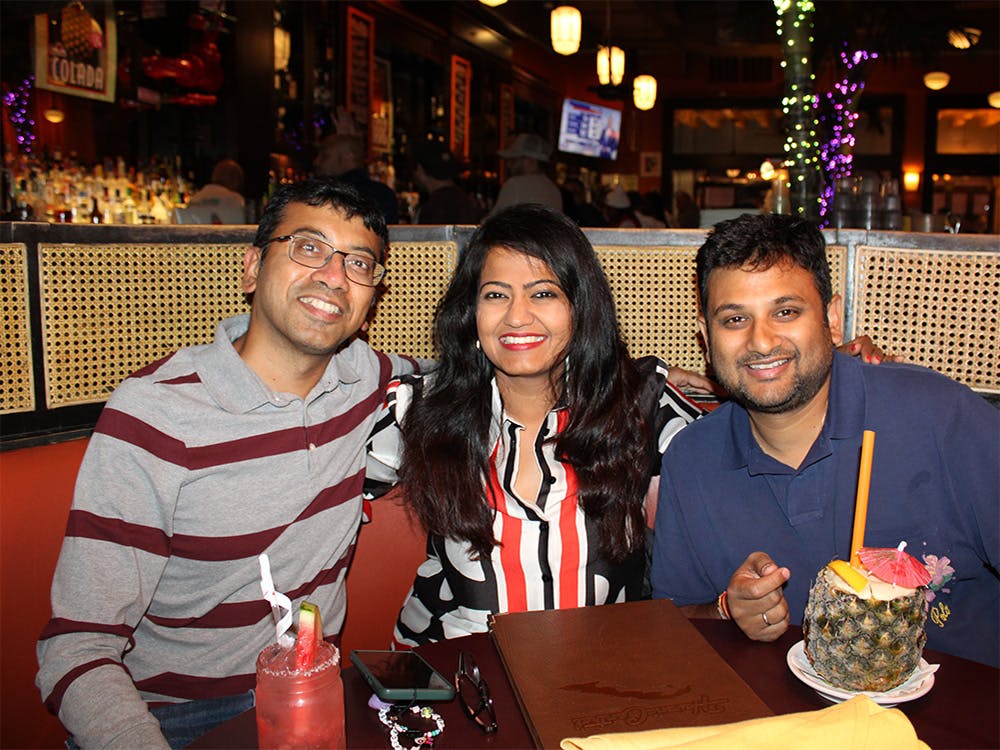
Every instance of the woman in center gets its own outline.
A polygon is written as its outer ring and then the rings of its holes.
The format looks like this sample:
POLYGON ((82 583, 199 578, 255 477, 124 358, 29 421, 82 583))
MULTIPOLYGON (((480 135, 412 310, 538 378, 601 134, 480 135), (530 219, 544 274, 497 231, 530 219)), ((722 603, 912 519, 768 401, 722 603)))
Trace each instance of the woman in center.
POLYGON ((662 452, 673 435, 703 412, 667 381, 668 366, 655 357, 632 360, 620 335, 613 296, 592 246, 576 225, 560 213, 538 205, 522 203, 490 216, 473 234, 435 314, 435 338, 440 364, 431 374, 404 378, 390 390, 382 426, 370 445, 371 457, 393 471, 402 441, 402 459, 398 471, 409 504, 428 532, 427 553, 396 623, 395 640, 399 645, 413 645, 487 631, 490 613, 575 607, 624 601, 644 596, 646 499, 652 477, 658 476, 662 452))

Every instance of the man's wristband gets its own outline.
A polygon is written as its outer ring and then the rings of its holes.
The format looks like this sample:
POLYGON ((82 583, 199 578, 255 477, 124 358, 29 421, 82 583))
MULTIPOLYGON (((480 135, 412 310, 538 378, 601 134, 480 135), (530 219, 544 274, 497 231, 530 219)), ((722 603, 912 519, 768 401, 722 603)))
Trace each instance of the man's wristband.
POLYGON ((724 590, 718 597, 716 603, 718 612, 722 620, 732 620, 727 601, 728 595, 728 590, 724 590))

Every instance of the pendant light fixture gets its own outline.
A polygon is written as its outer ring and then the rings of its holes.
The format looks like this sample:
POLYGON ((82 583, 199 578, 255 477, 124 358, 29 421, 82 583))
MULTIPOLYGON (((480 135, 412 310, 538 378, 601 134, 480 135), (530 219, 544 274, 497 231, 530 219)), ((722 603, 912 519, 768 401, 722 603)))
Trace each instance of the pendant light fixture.
POLYGON ((927 88, 935 91, 943 89, 950 83, 950 77, 948 73, 941 71, 933 71, 926 74, 923 79, 924 83, 927 88))
POLYGON ((633 97, 636 108, 640 110, 650 110, 655 106, 657 90, 657 81, 653 76, 646 74, 636 76, 633 83, 633 97))
POLYGON ((582 23, 580 11, 573 6, 560 6, 552 10, 550 17, 551 40, 554 51, 562 55, 571 55, 577 52, 580 44, 582 23))
POLYGON ((597 72, 599 84, 603 86, 611 85, 616 86, 620 85, 624 79, 625 69, 625 54, 623 50, 611 44, 611 5, 610 0, 606 0, 606 15, 605 30, 606 44, 599 46, 597 54, 597 72))

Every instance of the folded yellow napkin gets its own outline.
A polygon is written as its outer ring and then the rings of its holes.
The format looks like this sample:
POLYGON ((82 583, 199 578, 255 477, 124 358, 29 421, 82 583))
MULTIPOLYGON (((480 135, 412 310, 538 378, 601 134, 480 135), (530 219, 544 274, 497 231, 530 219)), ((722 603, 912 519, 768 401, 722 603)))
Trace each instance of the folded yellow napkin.
POLYGON ((671 728, 646 731, 594 735, 584 738, 566 738, 560 744, 562 750, 656 750, 669 748, 691 750, 738 749, 743 750, 774 750, 781 747, 826 750, 928 750, 928 746, 917 738, 914 728, 902 711, 881 707, 867 696, 859 695, 847 701, 824 709, 712 726, 671 728))

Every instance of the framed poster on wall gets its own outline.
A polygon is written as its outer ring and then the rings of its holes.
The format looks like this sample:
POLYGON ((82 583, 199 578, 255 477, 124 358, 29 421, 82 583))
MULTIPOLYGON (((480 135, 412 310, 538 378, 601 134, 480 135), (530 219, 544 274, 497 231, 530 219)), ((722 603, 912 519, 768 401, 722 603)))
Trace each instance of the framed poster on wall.
POLYGON ((117 39, 115 15, 110 3, 97 5, 94 16, 80 3, 68 3, 62 10, 35 15, 34 43, 35 87, 68 95, 109 102, 115 101, 117 62, 117 39))
POLYGON ((467 159, 469 155, 469 124, 470 106, 469 99, 472 71, 469 61, 457 55, 451 55, 451 76, 450 139, 450 149, 454 155, 467 159))
POLYGON ((347 8, 347 20, 345 82, 345 106, 354 118, 355 122, 364 129, 368 128, 372 98, 374 51, 374 18, 352 7, 347 8))
POLYGON ((371 151, 376 155, 389 153, 392 148, 393 118, 393 108, 391 76, 391 62, 383 58, 376 58, 373 67, 373 78, 370 135, 371 151))

